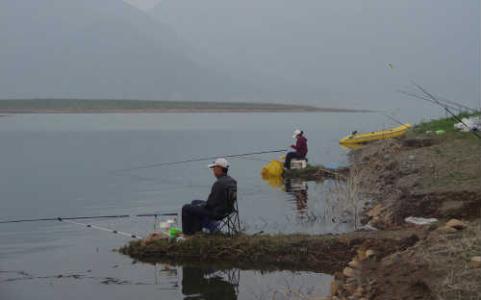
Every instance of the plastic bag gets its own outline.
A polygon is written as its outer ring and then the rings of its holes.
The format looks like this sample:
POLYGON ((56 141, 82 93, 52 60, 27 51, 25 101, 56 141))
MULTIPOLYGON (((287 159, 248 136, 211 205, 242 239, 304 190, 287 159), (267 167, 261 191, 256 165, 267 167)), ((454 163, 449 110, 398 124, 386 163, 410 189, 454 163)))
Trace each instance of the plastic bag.
POLYGON ((472 130, 475 130, 480 131, 481 129, 481 117, 471 117, 469 118, 463 118, 462 121, 464 122, 460 122, 454 125, 455 128, 459 130, 464 132, 468 132, 472 130), (467 124, 467 128, 466 126, 467 124))
POLYGON ((281 177, 284 171, 283 164, 280 160, 272 160, 272 161, 265 165, 262 169, 261 173, 263 178, 270 177, 281 177))
POLYGON ((405 222, 414 224, 419 225, 428 225, 434 223, 438 221, 438 219, 434 218, 413 217, 412 216, 405 218, 405 222))

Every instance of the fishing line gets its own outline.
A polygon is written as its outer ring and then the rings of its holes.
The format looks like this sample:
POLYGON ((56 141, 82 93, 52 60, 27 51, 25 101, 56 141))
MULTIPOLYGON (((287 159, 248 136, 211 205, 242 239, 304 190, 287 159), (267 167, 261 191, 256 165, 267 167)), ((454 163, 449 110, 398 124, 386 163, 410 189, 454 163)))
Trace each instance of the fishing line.
POLYGON ((190 159, 186 160, 177 161, 169 162, 165 162, 147 165, 139 166, 130 168, 120 169, 111 172, 126 172, 140 169, 144 169, 163 166, 169 166, 202 161, 214 160, 220 157, 228 158, 232 158, 248 156, 258 155, 283 152, 287 151, 287 149, 281 149, 279 150, 273 150, 254 152, 240 154, 224 155, 219 155, 210 157, 190 159))
POLYGON ((140 239, 144 239, 143 238, 142 236, 117 230, 99 226, 92 224, 82 223, 69 220, 61 219, 63 218, 58 218, 58 221, 66 223, 68 223, 85 227, 90 228, 96 229, 102 231, 120 235, 132 238, 140 239))

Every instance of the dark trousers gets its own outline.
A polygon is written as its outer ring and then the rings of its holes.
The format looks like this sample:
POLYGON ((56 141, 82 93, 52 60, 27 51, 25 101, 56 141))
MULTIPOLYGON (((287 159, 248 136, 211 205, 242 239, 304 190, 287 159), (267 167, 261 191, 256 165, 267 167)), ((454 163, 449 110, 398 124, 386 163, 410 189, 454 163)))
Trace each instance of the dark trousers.
POLYGON ((284 167, 287 169, 290 169, 290 163, 292 159, 304 159, 304 157, 303 157, 296 152, 290 152, 286 155, 284 167))
POLYGON ((188 235, 192 235, 197 232, 202 231, 202 224, 204 220, 210 218, 212 214, 210 211, 205 208, 206 201, 200 200, 195 200, 190 203, 192 204, 187 204, 182 207, 182 230, 184 234, 188 235))

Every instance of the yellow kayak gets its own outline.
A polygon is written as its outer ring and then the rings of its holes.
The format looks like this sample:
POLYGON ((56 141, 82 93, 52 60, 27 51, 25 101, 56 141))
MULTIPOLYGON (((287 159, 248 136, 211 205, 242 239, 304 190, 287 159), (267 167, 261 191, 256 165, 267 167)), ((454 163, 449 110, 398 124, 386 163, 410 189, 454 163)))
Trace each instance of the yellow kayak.
POLYGON ((385 130, 378 131, 367 133, 355 133, 345 137, 338 142, 343 145, 348 145, 365 143, 380 140, 388 139, 401 136, 405 134, 408 129, 413 126, 407 123, 398 127, 385 130))

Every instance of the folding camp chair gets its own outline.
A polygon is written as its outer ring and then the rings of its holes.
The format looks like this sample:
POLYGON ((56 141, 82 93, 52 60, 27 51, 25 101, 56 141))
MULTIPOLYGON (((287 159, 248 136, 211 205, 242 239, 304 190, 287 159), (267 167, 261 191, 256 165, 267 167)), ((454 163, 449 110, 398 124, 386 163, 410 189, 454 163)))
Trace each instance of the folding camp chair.
POLYGON ((219 226, 219 230, 225 232, 229 235, 233 235, 237 234, 241 232, 239 213, 238 205, 237 200, 237 191, 232 190, 229 191, 228 204, 230 213, 229 213, 223 218, 218 222, 220 222, 219 226))
POLYGON ((206 220, 203 225, 203 228, 207 229, 208 232, 213 233, 217 233, 222 232, 227 234, 231 236, 240 233, 241 230, 240 225, 239 213, 237 201, 237 191, 230 189, 227 201, 228 201, 228 213, 220 218, 216 220, 206 220))

